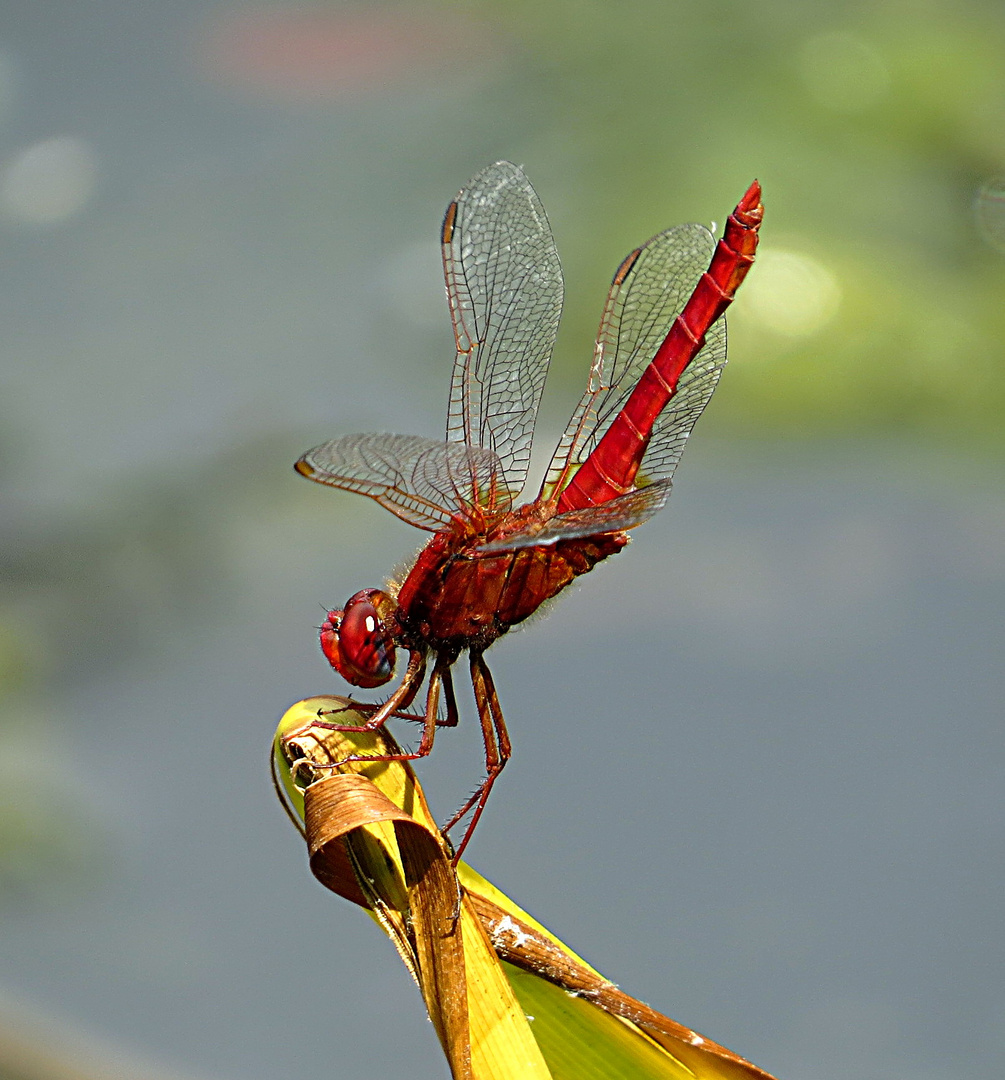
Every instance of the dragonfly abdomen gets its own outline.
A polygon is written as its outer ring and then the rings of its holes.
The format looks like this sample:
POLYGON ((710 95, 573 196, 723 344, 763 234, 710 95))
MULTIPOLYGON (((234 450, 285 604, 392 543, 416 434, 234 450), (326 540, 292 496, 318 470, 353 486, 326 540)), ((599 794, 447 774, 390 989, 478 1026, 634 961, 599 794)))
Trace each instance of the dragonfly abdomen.
POLYGON ((753 262, 763 210, 760 185, 755 180, 729 218, 709 265, 622 409, 559 498, 559 513, 604 503, 632 489, 657 417, 676 393, 679 379, 701 348, 707 331, 725 310, 753 262))

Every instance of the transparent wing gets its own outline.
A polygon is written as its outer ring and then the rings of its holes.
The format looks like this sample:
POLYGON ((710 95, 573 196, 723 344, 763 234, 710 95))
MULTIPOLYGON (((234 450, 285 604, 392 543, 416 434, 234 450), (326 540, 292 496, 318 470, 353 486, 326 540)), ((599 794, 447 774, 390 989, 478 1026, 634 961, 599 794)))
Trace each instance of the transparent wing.
POLYGON ((476 550, 486 552, 514 550, 520 548, 550 545, 562 540, 623 531, 641 524, 663 507, 670 494, 671 479, 664 479, 600 504, 583 509, 574 510, 552 517, 540 527, 531 527, 509 535, 503 539, 480 545, 476 550))
MULTIPOLYGON (((706 227, 691 223, 655 236, 622 263, 612 284, 599 331, 588 386, 556 450, 541 493, 548 498, 569 480, 577 467, 588 458, 638 382, 709 263, 715 243, 706 227)), ((636 482, 640 488, 657 480, 671 478, 691 430, 713 392, 726 358, 725 320, 720 318, 707 332, 704 346, 681 375, 676 393, 655 423, 636 482)))
POLYGON ((550 226, 538 196, 520 168, 503 160, 478 173, 447 210, 442 233, 444 272, 457 349, 449 400, 446 439, 485 448, 497 454, 507 489, 518 494, 526 479, 537 412, 557 332, 563 299, 562 273, 550 226))
MULTIPOLYGON (((308 451, 296 464, 297 471, 312 481, 369 496, 402 519, 422 529, 436 531, 445 527, 456 513, 464 511, 496 490, 495 483, 500 471, 499 459, 492 451, 457 443, 444 443, 420 437, 391 434, 357 434, 343 436, 308 451)), ((495 500, 495 505, 507 505, 504 496, 495 500)))

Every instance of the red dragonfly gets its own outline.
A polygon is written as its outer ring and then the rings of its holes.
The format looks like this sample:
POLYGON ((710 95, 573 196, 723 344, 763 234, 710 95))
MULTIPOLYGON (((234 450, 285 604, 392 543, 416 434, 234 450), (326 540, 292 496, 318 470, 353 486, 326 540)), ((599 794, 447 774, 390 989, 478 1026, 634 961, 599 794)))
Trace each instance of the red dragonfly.
POLYGON ((346 435, 306 452, 295 469, 310 480, 369 496, 412 525, 434 533, 401 583, 355 593, 342 609, 329 612, 320 633, 322 650, 333 667, 352 684, 372 689, 391 680, 398 648, 410 655, 401 683, 362 725, 329 724, 339 731, 372 731, 411 706, 433 657, 423 715, 420 747, 399 759, 420 759, 431 751, 437 726, 454 726, 459 719, 450 670, 466 650, 485 748, 486 777, 444 828, 445 832, 474 810, 455 857, 459 859, 480 817, 493 784, 511 755, 511 745, 484 652, 492 643, 580 575, 628 544, 628 531, 663 507, 685 442, 715 387, 725 360, 724 312, 753 261, 762 214, 759 183, 754 181, 730 217, 717 244, 707 229, 693 223, 659 234, 626 256, 614 276, 597 339, 587 388, 556 450, 536 499, 515 506, 527 478, 535 421, 560 318, 564 283, 553 235, 538 196, 519 166, 500 161, 479 173, 448 207, 441 231, 444 272, 457 349, 450 391, 445 442, 396 434, 346 435), (446 715, 438 713, 442 693, 446 715))

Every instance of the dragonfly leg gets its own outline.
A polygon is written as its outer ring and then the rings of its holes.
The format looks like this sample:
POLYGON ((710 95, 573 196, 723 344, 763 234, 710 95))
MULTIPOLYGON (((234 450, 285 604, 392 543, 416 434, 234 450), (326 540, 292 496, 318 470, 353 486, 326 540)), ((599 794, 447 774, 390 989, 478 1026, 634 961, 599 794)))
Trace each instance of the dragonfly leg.
MULTIPOLYGON (((459 720, 459 712, 454 691, 451 668, 454 659, 449 659, 436 665, 441 668, 442 684, 442 694, 446 707, 446 717, 436 719, 437 727, 456 727, 459 720)), ((411 695, 388 716, 414 723, 425 724, 426 714, 405 711, 411 703, 418 689, 417 683, 411 695)), ((364 712, 370 711, 375 713, 381 706, 370 703, 357 703, 350 700, 350 707, 364 712)), ((339 710, 325 710, 319 715, 332 715, 339 710)))
POLYGON ((419 747, 416 752, 402 756, 404 760, 412 760, 426 756, 431 752, 435 736, 440 695, 446 663, 444 658, 437 656, 431 676, 427 692, 426 707, 423 732, 419 747))
POLYGON ((445 719, 437 721, 438 726, 453 727, 458 725, 459 714, 455 697, 452 677, 451 662, 443 664, 442 677, 443 693, 446 705, 447 714, 445 719))
POLYGON ((441 830, 446 833, 474 808, 474 812, 461 841, 455 852, 453 861, 456 865, 469 841, 481 816, 494 783, 511 756, 511 743, 502 714, 492 676, 481 654, 472 652, 470 659, 472 684, 478 708, 485 750, 486 776, 472 795, 441 830))
MULTIPOLYGON (((447 658, 438 656, 430 677, 427 694, 423 733, 419 746, 416 751, 394 754, 352 754, 334 763, 329 767, 334 768, 350 762, 379 761, 386 762, 415 760, 429 755, 432 749, 435 736, 440 695, 444 672, 448 669, 451 661, 447 658)), ((363 725, 337 725, 326 723, 318 723, 322 727, 345 732, 368 732, 376 729, 378 720, 381 726, 393 713, 386 712, 386 704, 378 711, 386 714, 382 717, 377 714, 363 725)), ((425 665, 424 655, 416 677, 421 681, 425 665)))
MULTIPOLYGON (((408 707, 414 698, 422 682, 425 673, 426 657, 424 651, 416 650, 410 654, 409 662, 401 684, 383 704, 379 706, 363 725, 347 725, 331 723, 319 718, 318 726, 341 732, 369 732, 380 729, 389 717, 400 714, 400 710, 408 707)), ((319 710, 319 717, 334 714, 330 710, 319 710)))
MULTIPOLYGON (((436 727, 456 727, 459 721, 459 712, 454 691, 451 668, 455 658, 449 657, 441 661, 438 657, 435 667, 439 669, 442 682, 442 695, 446 708, 446 716, 441 718, 437 714, 436 727)), ((402 719, 415 723, 426 724, 426 714, 407 712, 399 709, 390 714, 396 718, 402 719)), ((375 705, 359 705, 364 709, 377 709, 375 705)), ((406 707, 411 702, 405 702, 402 706, 406 707)))

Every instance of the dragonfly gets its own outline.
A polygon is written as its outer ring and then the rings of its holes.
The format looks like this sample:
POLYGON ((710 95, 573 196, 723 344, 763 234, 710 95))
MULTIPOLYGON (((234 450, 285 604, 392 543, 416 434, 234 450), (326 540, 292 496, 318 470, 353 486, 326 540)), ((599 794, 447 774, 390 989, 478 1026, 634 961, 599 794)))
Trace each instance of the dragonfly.
POLYGON ((511 742, 484 653, 494 642, 581 575, 629 544, 628 532, 663 508, 687 438, 711 396, 726 360, 725 310, 753 262, 763 210, 760 185, 754 181, 727 220, 718 243, 707 228, 692 223, 660 233, 626 256, 614 275, 597 336, 587 387, 555 451, 536 499, 517 505, 528 476, 536 418, 559 324, 565 286, 555 242, 541 201, 520 167, 502 160, 479 172, 448 206, 441 230, 443 269, 457 349, 449 392, 445 441, 401 434, 351 434, 327 442, 303 454, 294 468, 311 481, 368 496, 410 524, 433 534, 401 580, 356 592, 341 609, 329 610, 320 631, 321 648, 330 665, 353 686, 376 689, 393 679, 399 649, 409 655, 399 686, 359 724, 339 724, 326 712, 328 727, 349 732, 377 731, 393 715, 423 722, 418 748, 376 760, 415 760, 431 753, 437 728, 459 723, 451 669, 466 652, 484 746, 485 776, 443 829, 445 834, 471 814, 454 858, 459 859, 481 816, 493 785, 511 756, 511 742), (425 681, 430 663, 424 711, 407 713, 425 681))

